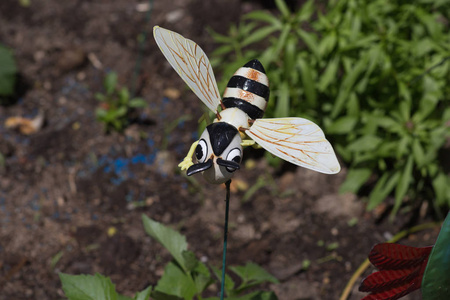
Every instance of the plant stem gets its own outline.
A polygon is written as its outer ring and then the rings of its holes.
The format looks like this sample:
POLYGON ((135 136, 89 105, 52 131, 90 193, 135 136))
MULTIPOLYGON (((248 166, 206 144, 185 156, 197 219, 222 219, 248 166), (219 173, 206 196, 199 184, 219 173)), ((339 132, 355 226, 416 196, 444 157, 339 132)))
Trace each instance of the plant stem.
POLYGON ((224 300, 224 292, 225 276, 226 256, 227 241, 228 225, 229 206, 230 192, 230 188, 231 180, 229 180, 225 183, 226 187, 226 207, 225 216, 224 233, 223 254, 222 268, 221 289, 220 296, 220 300, 224 300))

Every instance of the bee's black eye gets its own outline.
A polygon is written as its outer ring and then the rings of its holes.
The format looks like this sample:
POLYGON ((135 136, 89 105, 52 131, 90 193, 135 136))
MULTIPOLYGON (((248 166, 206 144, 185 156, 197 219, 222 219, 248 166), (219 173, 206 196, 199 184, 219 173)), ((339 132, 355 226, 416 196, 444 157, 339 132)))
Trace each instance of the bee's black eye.
POLYGON ((198 161, 201 162, 201 163, 205 161, 208 153, 208 148, 205 140, 203 139, 201 139, 198 144, 195 151, 195 155, 198 161))

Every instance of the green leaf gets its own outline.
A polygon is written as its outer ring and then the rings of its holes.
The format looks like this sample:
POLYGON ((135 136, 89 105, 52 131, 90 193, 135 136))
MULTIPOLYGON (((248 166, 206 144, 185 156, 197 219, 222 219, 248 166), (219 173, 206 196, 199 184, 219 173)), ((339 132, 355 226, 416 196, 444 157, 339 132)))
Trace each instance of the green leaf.
MULTIPOLYGON (((179 266, 172 262, 169 262, 164 269, 164 273, 158 282, 156 288, 155 286, 155 291, 163 292, 169 295, 177 296, 186 300, 191 300, 197 292, 195 284, 189 275, 184 272, 179 266)), ((151 296, 156 299, 153 295, 151 296)))
POLYGON ((238 290, 243 290, 249 287, 260 284, 265 282, 278 283, 277 279, 260 266, 254 263, 249 262, 244 266, 233 266, 229 267, 232 271, 242 279, 242 283, 238 290))
POLYGON ((275 16, 270 13, 263 11, 252 11, 244 16, 244 19, 248 19, 257 20, 269 23, 275 26, 276 28, 281 29, 282 24, 280 20, 275 16))
POLYGON ((62 287, 66 297, 70 300, 118 300, 118 295, 115 289, 115 285, 111 282, 110 278, 105 277, 97 273, 94 276, 90 275, 72 275, 61 273, 58 274, 62 283, 62 287))
POLYGON ((160 291, 152 291, 151 294, 151 299, 156 300, 184 300, 184 298, 173 295, 168 294, 160 291))
POLYGON ((437 176, 433 179, 432 183, 436 199, 436 203, 441 206, 445 205, 450 206, 450 178, 443 172, 439 172, 437 176))
POLYGON ((403 199, 406 194, 408 190, 408 188, 412 179, 412 171, 414 162, 412 156, 409 156, 406 164, 398 184, 395 191, 395 203, 391 213, 392 216, 394 216, 400 207, 403 199))
POLYGON ((313 77, 312 71, 307 61, 301 58, 298 58, 298 62, 301 74, 302 81, 303 85, 303 87, 308 103, 311 107, 314 107, 316 103, 316 99, 317 95, 316 96, 315 83, 313 77))
POLYGON ((193 270, 198 266, 199 262, 199 261, 195 256, 195 255, 192 251, 186 250, 182 252, 182 256, 184 260, 184 265, 187 271, 189 271, 189 272, 193 270))
POLYGON ((100 93, 95 93, 94 96, 96 100, 100 101, 104 102, 103 101, 107 100, 106 96, 104 94, 100 93))
POLYGON ((0 66, 1 66, 0 70, 0 74, 13 74, 17 73, 17 68, 12 51, 4 46, 0 45, 0 66))
POLYGON ((144 99, 140 98, 132 98, 129 103, 129 107, 136 108, 146 107, 147 106, 147 102, 144 99))
POLYGON ((437 240, 429 256, 429 258, 422 281, 422 293, 423 299, 435 300, 448 299, 450 298, 450 288, 449 284, 450 280, 449 246, 450 242, 450 213, 448 213, 446 218, 443 223, 437 240))
POLYGON ((132 299, 137 300, 149 300, 150 295, 152 290, 152 288, 151 286, 147 287, 147 288, 140 292, 136 293, 135 297, 132 299))
POLYGON ((358 120, 357 117, 353 116, 345 116, 336 120, 328 126, 327 127, 327 133, 332 134, 347 134, 351 132, 355 126, 358 120))
MULTIPOLYGON (((220 57, 221 56, 225 55, 234 51, 234 46, 229 44, 225 44, 227 45, 223 45, 218 48, 215 49, 212 53, 212 57, 220 57)), ((211 57, 211 61, 210 59, 212 65, 215 65, 215 63, 213 63, 214 59, 212 58, 211 57)))
POLYGON ((243 296, 235 297, 227 297, 226 300, 278 300, 277 296, 272 292, 258 291, 256 291, 249 294, 243 296))
POLYGON ((204 291, 208 286, 214 282, 208 269, 202 262, 199 262, 195 269, 192 272, 197 292, 200 293, 204 291))
POLYGON ((392 175, 388 172, 384 173, 375 186, 371 193, 369 197, 369 202, 367 208, 368 211, 372 210, 382 202, 392 191, 396 185, 400 177, 400 171, 395 171, 392 175))
POLYGON ((127 88, 126 87, 122 87, 119 91, 118 96, 119 94, 119 101, 122 105, 126 105, 129 100, 129 92, 127 88))
POLYGON ((275 117, 287 117, 289 114, 290 105, 289 96, 289 87, 287 83, 288 82, 283 82, 282 84, 281 82, 280 90, 276 91, 279 92, 276 94, 278 94, 275 112, 275 117))
POLYGON ((339 56, 334 56, 328 63, 326 68, 324 72, 320 77, 318 85, 318 90, 322 92, 323 92, 327 89, 330 84, 336 80, 337 80, 337 72, 339 64, 339 60, 340 60, 339 56))
POLYGON ((314 12, 316 8, 316 7, 313 0, 309 0, 303 4, 300 10, 296 14, 296 21, 298 22, 309 21, 311 16, 314 12))
POLYGON ((290 12, 284 0, 275 0, 275 3, 278 9, 281 13, 283 17, 288 17, 290 14, 290 12))
POLYGON ((422 146, 419 140, 418 139, 414 139, 413 141, 412 148, 412 153, 413 155, 418 168, 420 168, 425 165, 426 161, 426 157, 422 146))
POLYGON ((322 57, 329 55, 336 45, 337 41, 337 35, 335 31, 330 31, 332 32, 328 32, 326 36, 324 36, 318 46, 319 56, 322 57))
POLYGON ((220 43, 226 44, 231 43, 233 42, 234 38, 232 35, 222 35, 216 32, 209 28, 206 28, 207 32, 211 35, 215 42, 220 43))
POLYGON ((356 83, 362 73, 365 69, 367 65, 367 59, 366 61, 367 56, 359 60, 351 69, 345 76, 339 89, 339 92, 336 100, 331 114, 332 118, 335 118, 341 111, 350 94, 351 90, 356 83))
MULTIPOLYGON (((235 284, 231 277, 227 274, 225 272, 225 282, 224 286, 226 294, 228 295, 232 294, 235 284)), ((219 269, 213 266, 210 266, 214 273, 216 277, 219 281, 221 281, 222 273, 221 269, 219 269)))
POLYGON ((152 220, 146 216, 142 215, 144 226, 146 233, 150 235, 160 243, 167 249, 181 267, 186 268, 184 258, 182 252, 187 250, 187 244, 185 236, 182 235, 176 231, 157 222, 152 220))
POLYGON ((357 139, 348 145, 347 150, 350 151, 355 152, 372 151, 376 149, 380 144, 383 141, 380 137, 372 135, 365 135, 357 139))
POLYGON ((105 76, 104 83, 104 87, 106 91, 107 95, 112 95, 116 87, 118 77, 116 72, 110 72, 105 76))
POLYGON ((297 33, 299 36, 307 46, 312 53, 318 58, 320 58, 320 54, 318 46, 318 40, 316 35, 312 33, 307 32, 301 29, 302 28, 297 28, 297 33))
POLYGON ((268 38, 272 33, 280 29, 275 26, 267 26, 259 29, 253 32, 243 41, 242 46, 243 47, 244 47, 268 38))
POLYGON ((372 170, 368 168, 351 168, 348 172, 348 173, 345 180, 342 184, 339 190, 340 193, 350 192, 353 193, 357 193, 363 184, 368 180, 372 173, 372 170))
POLYGON ((9 49, 0 45, 0 96, 9 96, 14 94, 14 90, 16 81, 16 77, 17 69, 13 54, 9 49))

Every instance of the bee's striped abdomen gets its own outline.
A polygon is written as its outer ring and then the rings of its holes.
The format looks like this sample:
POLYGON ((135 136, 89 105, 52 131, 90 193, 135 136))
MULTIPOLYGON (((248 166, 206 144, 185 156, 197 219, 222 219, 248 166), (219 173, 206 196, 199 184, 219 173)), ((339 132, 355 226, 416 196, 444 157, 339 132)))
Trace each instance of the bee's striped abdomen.
POLYGON ((246 113, 252 119, 262 118, 269 98, 269 84, 263 65, 256 59, 249 62, 237 70, 233 76, 229 81, 225 90, 222 102, 226 108, 237 107, 246 113))

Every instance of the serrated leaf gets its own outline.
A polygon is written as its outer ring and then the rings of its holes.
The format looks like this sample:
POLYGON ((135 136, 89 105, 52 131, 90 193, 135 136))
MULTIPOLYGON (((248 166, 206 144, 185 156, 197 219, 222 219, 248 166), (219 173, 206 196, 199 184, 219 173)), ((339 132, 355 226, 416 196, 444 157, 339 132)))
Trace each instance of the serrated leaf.
POLYGON ((200 293, 206 289, 211 283, 213 283, 210 272, 206 265, 204 264, 200 261, 199 260, 195 268, 192 272, 192 273, 194 280, 198 293, 200 293))
POLYGON ((199 264, 199 260, 195 257, 195 255, 192 251, 186 250, 182 252, 182 256, 184 260, 184 265, 187 271, 191 271, 195 269, 198 265, 199 264))
POLYGON ((265 282, 278 283, 278 279, 277 279, 263 268, 255 263, 248 262, 245 266, 233 266, 229 267, 232 271, 242 279, 243 285, 248 283, 257 284, 263 283, 265 282))
POLYGON ((182 235, 174 230, 161 224, 161 223, 154 221, 146 216, 147 215, 142 215, 142 219, 144 224, 145 231, 160 243, 167 249, 181 267, 186 268, 184 264, 184 259, 182 253, 187 250, 187 246, 186 237, 182 235))
POLYGON ((152 287, 150 286, 148 287, 142 291, 137 293, 136 294, 133 299, 136 300, 148 300, 150 296, 152 289, 152 287))
POLYGON ((72 275, 61 273, 58 274, 62 283, 62 287, 66 297, 70 300, 118 300, 118 295, 115 290, 115 286, 108 277, 105 277, 97 273, 94 276, 90 275, 72 275))
MULTIPOLYGON (((229 295, 231 294, 235 286, 235 284, 231 277, 227 274, 225 272, 225 282, 224 284, 225 292, 228 296, 229 295)), ((219 269, 213 266, 210 266, 219 282, 221 281, 222 273, 221 269, 219 269)))
POLYGON ((353 193, 357 193, 361 187, 369 178, 372 173, 372 170, 368 168, 351 168, 348 172, 348 173, 345 180, 342 184, 339 190, 340 193, 349 192, 353 193))
POLYGON ((230 300, 278 300, 276 294, 270 291, 270 292, 261 291, 258 291, 250 293, 249 294, 237 297, 228 297, 225 299, 230 300))
MULTIPOLYGON (((189 275, 184 272, 179 266, 172 262, 169 262, 165 267, 163 275, 158 282, 155 288, 155 291, 163 292, 164 293, 182 298, 186 300, 191 300, 197 292, 195 284, 189 275)), ((152 295, 153 299, 155 297, 152 295)))
POLYGON ((175 296, 174 295, 170 295, 166 293, 159 291, 152 291, 151 294, 152 300, 185 300, 181 297, 175 296))

